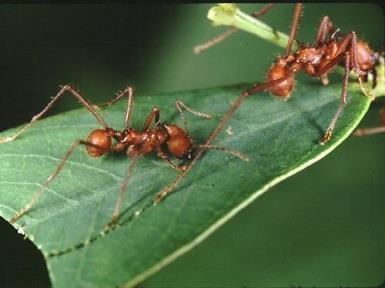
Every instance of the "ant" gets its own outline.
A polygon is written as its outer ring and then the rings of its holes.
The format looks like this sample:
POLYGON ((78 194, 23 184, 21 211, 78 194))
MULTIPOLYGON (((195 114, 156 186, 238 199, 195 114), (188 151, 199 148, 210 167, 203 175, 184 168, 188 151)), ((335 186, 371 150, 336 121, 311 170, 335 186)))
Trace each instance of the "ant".
MULTIPOLYGON (((267 81, 263 83, 257 84, 241 93, 230 106, 206 141, 205 145, 210 145, 245 98, 255 93, 265 90, 269 91, 280 99, 287 100, 294 87, 295 82, 294 75, 302 69, 310 76, 315 77, 320 77, 322 84, 327 85, 328 81, 327 74, 338 64, 343 61, 345 66, 341 99, 341 102, 324 135, 319 142, 322 146, 330 140, 334 127, 343 107, 346 103, 348 77, 351 69, 357 74, 361 89, 365 95, 371 97, 363 86, 363 81, 366 80, 369 73, 373 73, 373 86, 376 86, 376 75, 375 64, 380 55, 373 52, 365 42, 357 41, 355 31, 349 32, 343 39, 337 38, 338 29, 334 29, 328 16, 324 17, 321 22, 317 33, 315 46, 302 46, 295 54, 290 54, 298 25, 302 9, 302 3, 296 3, 295 5, 289 38, 284 56, 278 58, 268 71, 267 81)), ((206 147, 202 147, 187 168, 181 173, 168 185, 161 190, 154 198, 154 202, 158 203, 174 190, 176 186, 185 176, 204 152, 206 147)), ((197 53, 218 43, 230 35, 237 30, 233 27, 212 40, 193 49, 197 53)), ((258 15, 259 11, 265 13, 270 9, 272 5, 268 5, 252 15, 258 15)))
MULTIPOLYGON (((357 40, 356 34, 353 30, 343 37, 337 37, 339 30, 334 28, 328 16, 323 17, 318 29, 315 43, 312 45, 306 45, 300 44, 300 48, 296 52, 291 53, 292 45, 294 41, 302 9, 302 3, 296 3, 291 28, 289 39, 287 45, 285 54, 277 58, 275 62, 268 70, 266 82, 257 84, 243 92, 242 95, 247 96, 265 90, 269 91, 272 95, 284 100, 288 100, 295 85, 295 74, 302 70, 311 77, 319 77, 323 85, 328 85, 328 75, 335 66, 339 64, 344 64, 344 72, 342 86, 341 100, 336 112, 331 121, 324 135, 319 142, 321 145, 325 145, 330 139, 337 120, 341 113, 346 102, 347 94, 347 86, 349 73, 352 71, 358 76, 358 80, 362 91, 367 97, 372 97, 364 87, 362 82, 366 81, 369 73, 373 73, 373 88, 376 84, 376 74, 375 65, 379 57, 379 53, 375 53, 365 42, 357 40)), ((235 32, 235 28, 231 28, 223 34, 202 45, 202 48, 195 48, 196 52, 208 48, 224 39, 233 33, 228 34, 231 29, 235 32)), ((261 9, 262 14, 254 13, 254 15, 261 15, 267 12, 272 6, 268 5, 261 9)))
POLYGON ((243 95, 247 96, 263 90, 268 90, 273 95, 285 100, 289 98, 294 88, 295 84, 294 74, 302 70, 311 77, 319 77, 323 85, 328 85, 328 75, 335 66, 340 63, 344 65, 344 71, 342 85, 342 90, 340 103, 323 137, 319 140, 319 144, 324 145, 330 140, 337 120, 341 113, 347 101, 347 86, 349 78, 349 74, 352 70, 357 76, 362 91, 367 97, 372 97, 364 87, 362 82, 367 81, 368 74, 372 73, 374 77, 373 86, 376 86, 376 73, 375 66, 376 60, 380 57, 365 42, 357 40, 356 34, 353 30, 343 37, 336 37, 339 30, 334 28, 328 16, 324 16, 320 24, 314 45, 300 45, 300 47, 295 53, 291 54, 291 46, 293 42, 297 28, 302 7, 301 3, 296 3, 289 41, 285 53, 282 57, 278 57, 267 73, 267 82, 260 84, 256 84, 242 93, 243 95))
POLYGON ((14 140, 47 112, 59 98, 67 92, 73 95, 96 119, 103 127, 92 131, 88 136, 86 141, 82 140, 76 140, 70 147, 55 169, 42 186, 32 197, 30 201, 22 208, 10 219, 10 223, 14 223, 27 212, 40 197, 46 189, 51 181, 58 175, 67 160, 78 145, 85 145, 87 154, 92 157, 99 157, 108 153, 114 153, 125 152, 131 159, 128 169, 120 188, 120 192, 110 221, 106 226, 113 226, 117 221, 120 215, 120 210, 129 179, 138 156, 146 155, 155 151, 159 157, 165 161, 174 169, 178 171, 182 171, 186 170, 187 165, 178 165, 172 162, 167 155, 165 149, 176 158, 186 162, 193 159, 194 150, 198 147, 220 150, 231 154, 243 160, 248 161, 248 158, 240 152, 219 146, 209 145, 195 145, 189 134, 183 109, 201 118, 212 119, 211 115, 191 109, 181 101, 176 100, 176 107, 181 117, 185 130, 174 124, 169 124, 160 122, 160 113, 158 108, 155 106, 145 119, 143 128, 139 130, 129 127, 129 123, 133 102, 133 89, 130 85, 123 91, 117 94, 116 97, 106 103, 107 105, 111 105, 126 96, 128 99, 124 120, 124 129, 121 131, 115 130, 110 127, 92 105, 71 85, 69 84, 60 87, 60 91, 51 100, 42 111, 33 117, 31 121, 10 137, 0 138, 0 143, 9 142, 14 140), (154 126, 150 127, 151 122, 154 122, 154 126), (113 138, 116 143, 111 142, 113 138))

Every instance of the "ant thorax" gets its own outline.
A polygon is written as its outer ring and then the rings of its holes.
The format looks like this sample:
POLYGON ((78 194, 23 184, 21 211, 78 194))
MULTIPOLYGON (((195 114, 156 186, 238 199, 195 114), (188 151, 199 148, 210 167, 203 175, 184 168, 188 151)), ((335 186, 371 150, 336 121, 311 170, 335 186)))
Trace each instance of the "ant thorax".
POLYGON ((304 65, 308 64, 315 65, 319 65, 324 55, 325 54, 324 49, 320 49, 312 47, 304 47, 297 51, 295 55, 296 61, 298 63, 304 64, 304 65))
MULTIPOLYGON (((147 145, 154 146, 157 144, 163 144, 166 140, 168 138, 167 131, 161 127, 153 127, 155 128, 150 128, 143 131, 139 131, 135 129, 131 128, 124 130, 121 134, 121 136, 118 142, 127 145, 136 145, 134 146, 142 145, 147 145)), ((147 154, 146 152, 142 154, 147 154)))

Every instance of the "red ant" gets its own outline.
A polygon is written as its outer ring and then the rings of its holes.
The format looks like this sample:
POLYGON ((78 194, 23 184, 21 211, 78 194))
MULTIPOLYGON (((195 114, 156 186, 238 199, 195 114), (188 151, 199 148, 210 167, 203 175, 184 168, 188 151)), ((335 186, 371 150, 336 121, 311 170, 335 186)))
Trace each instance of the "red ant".
POLYGON ((131 114, 131 110, 133 103, 133 89, 129 86, 122 92, 117 94, 115 98, 106 103, 110 105, 127 96, 128 100, 124 123, 124 130, 120 131, 114 130, 105 122, 103 118, 75 88, 70 85, 61 86, 60 91, 52 99, 42 111, 33 117, 31 121, 12 136, 4 138, 0 138, 0 143, 13 141, 36 121, 42 117, 53 105, 55 101, 67 92, 73 95, 96 119, 103 127, 103 129, 95 129, 89 135, 86 141, 80 140, 75 141, 70 147, 56 168, 40 188, 33 196, 31 200, 10 219, 10 223, 14 223, 30 209, 46 189, 49 183, 58 175, 66 161, 70 156, 78 145, 85 145, 86 151, 91 157, 99 157, 109 152, 116 153, 125 151, 131 159, 126 175, 120 188, 120 192, 110 222, 107 224, 110 226, 116 223, 120 214, 120 210, 129 179, 138 156, 150 154, 154 151, 174 169, 180 171, 185 171, 187 166, 174 164, 163 150, 165 149, 178 159, 186 161, 193 159, 193 154, 196 147, 203 147, 206 149, 215 149, 227 152, 244 160, 249 161, 247 157, 237 151, 218 146, 208 145, 194 145, 187 128, 187 123, 182 109, 202 118, 211 119, 211 115, 193 110, 187 106, 181 101, 176 101, 176 107, 180 114, 185 130, 174 124, 168 124, 160 122, 160 113, 158 108, 154 107, 147 117, 141 130, 134 129, 129 127, 129 121, 131 114), (154 121, 154 126, 150 128, 150 124, 154 121), (115 144, 111 143, 113 138, 116 142, 115 144))
MULTIPOLYGON (((361 88, 365 95, 369 96, 363 86, 363 80, 365 80, 369 72, 374 73, 373 85, 375 85, 376 77, 375 63, 379 56, 370 49, 366 43, 357 40, 355 32, 350 32, 342 39, 337 39, 336 35, 338 31, 334 29, 331 22, 327 16, 323 18, 319 27, 316 39, 315 46, 302 46, 295 54, 290 54, 300 17, 302 8, 302 3, 296 3, 288 42, 285 53, 283 57, 279 57, 269 70, 267 74, 267 81, 263 83, 257 84, 241 93, 230 106, 214 130, 209 136, 205 145, 210 145, 245 98, 254 93, 265 90, 270 91, 273 95, 287 100, 294 88, 295 80, 293 75, 303 69, 309 75, 313 77, 319 77, 324 85, 328 84, 327 74, 338 64, 343 60, 345 68, 343 79, 343 85, 341 98, 341 102, 324 135, 320 141, 321 146, 325 144, 329 141, 336 122, 346 102, 348 77, 351 69, 357 74, 361 88)), ((185 176, 203 153, 205 149, 203 146, 198 152, 188 167, 180 174, 167 186, 162 189, 153 199, 156 204, 166 197, 185 176)), ((237 30, 232 28, 216 38, 194 49, 196 53, 208 48, 218 43, 230 35, 237 30)), ((272 5, 267 5, 258 12, 251 15, 258 16, 264 14, 270 9, 272 5)))
POLYGON ((334 29, 328 16, 324 17, 320 24, 314 45, 303 45, 294 53, 290 53, 300 18, 302 7, 302 3, 296 3, 291 28, 289 39, 285 54, 277 59, 267 72, 267 82, 256 84, 242 93, 245 97, 258 92, 265 90, 269 91, 273 95, 285 100, 288 99, 295 86, 295 80, 294 75, 303 69, 310 77, 319 77, 323 85, 328 85, 328 80, 327 76, 336 65, 341 63, 344 64, 344 71, 340 104, 325 133, 319 142, 322 145, 326 144, 330 139, 337 120, 346 102, 348 78, 350 71, 354 71, 358 77, 361 89, 365 95, 371 97, 363 86, 363 81, 367 80, 367 75, 371 72, 374 76, 373 84, 375 87, 376 77, 375 63, 379 57, 378 53, 374 53, 365 42, 357 40, 355 32, 351 31, 343 38, 337 38, 338 29, 334 29))
POLYGON ((328 81, 327 76, 336 65, 342 62, 344 65, 344 71, 340 104, 327 129, 324 135, 319 142, 322 146, 330 140, 337 120, 341 113, 343 108, 346 103, 348 78, 350 71, 354 71, 358 77, 361 89, 366 96, 371 97, 363 86, 363 81, 367 79, 368 73, 373 73, 374 77, 373 85, 375 85, 376 74, 375 65, 378 55, 372 51, 365 42, 357 40, 355 32, 351 31, 344 38, 337 38, 338 29, 334 29, 328 16, 324 17, 320 24, 316 38, 315 44, 307 46, 303 45, 293 54, 290 54, 291 47, 297 28, 302 7, 301 3, 297 3, 295 9, 291 30, 290 39, 288 43, 285 55, 277 58, 275 63, 269 69, 267 75, 267 82, 261 84, 257 84, 241 93, 246 96, 264 90, 268 90, 275 96, 285 99, 289 97, 294 88, 295 83, 294 74, 303 69, 310 77, 320 77, 322 84, 327 85, 328 81))

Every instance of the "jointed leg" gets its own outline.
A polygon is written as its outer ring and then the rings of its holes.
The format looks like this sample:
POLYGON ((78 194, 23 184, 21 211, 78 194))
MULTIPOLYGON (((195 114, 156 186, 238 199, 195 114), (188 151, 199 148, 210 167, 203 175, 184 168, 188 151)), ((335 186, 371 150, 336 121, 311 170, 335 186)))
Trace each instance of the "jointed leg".
POLYGON ((328 16, 324 16, 320 23, 317 34, 315 44, 317 46, 319 46, 323 44, 327 35, 329 35, 333 28, 332 23, 329 18, 328 16))
POLYGON ((182 108, 196 116, 201 117, 201 118, 212 119, 212 116, 206 113, 200 112, 192 109, 182 102, 183 101, 177 100, 175 104, 176 104, 176 107, 180 114, 181 119, 185 127, 186 132, 189 136, 188 126, 187 128, 187 122, 183 111, 182 108))
POLYGON ((167 162, 172 168, 178 171, 184 171, 186 167, 187 166, 179 166, 173 163, 169 158, 166 153, 165 154, 159 145, 155 148, 157 148, 157 156, 161 158, 167 162))
POLYGON ((78 100, 97 120, 104 128, 109 128, 109 127, 102 117, 87 101, 84 97, 80 95, 78 91, 75 90, 71 85, 67 84, 67 85, 61 87, 60 91, 57 93, 41 112, 32 117, 31 121, 23 127, 20 130, 10 137, 0 138, 0 143, 3 143, 15 140, 15 139, 27 129, 35 122, 41 118, 53 105, 59 98, 67 92, 71 93, 78 100))
POLYGON ((138 159, 138 154, 136 154, 131 157, 131 160, 127 170, 127 172, 120 188, 119 196, 118 196, 114 210, 111 219, 107 225, 108 226, 113 226, 117 221, 120 215, 121 204, 122 204, 126 190, 127 190, 128 182, 131 176, 132 172, 133 169, 136 163, 137 157, 138 159))
POLYGON ((284 81, 293 76, 292 73, 288 73, 287 75, 283 77, 276 80, 268 81, 269 82, 258 83, 253 86, 250 88, 242 92, 242 95, 245 97, 258 92, 270 89, 272 87, 279 84, 284 81))
MULTIPOLYGON (((182 173, 178 174, 176 178, 168 185, 155 195, 153 202, 157 204, 170 194, 176 186, 186 175, 209 147, 213 147, 212 143, 216 137, 226 124, 232 115, 240 105, 245 98, 254 93, 265 90, 286 80, 293 75, 289 74, 288 75, 279 79, 273 81, 257 84, 243 92, 236 99, 231 105, 222 118, 219 123, 211 133, 205 143, 206 144, 201 145, 196 154, 189 164, 182 173)), ((247 155, 244 160, 247 161, 247 155)))
POLYGON ((364 128, 359 128, 354 131, 352 135, 357 136, 364 136, 376 134, 383 133, 385 133, 385 126, 378 126, 380 127, 364 128))
POLYGON ((216 150, 222 151, 230 154, 234 156, 239 158, 244 161, 249 162, 250 160, 246 155, 239 151, 235 150, 225 147, 216 145, 212 145, 200 144, 201 145, 196 145, 200 148, 216 150))
POLYGON ((376 134, 381 133, 385 133, 385 108, 382 108, 380 111, 380 116, 382 121, 382 126, 369 128, 360 128, 356 129, 353 133, 354 136, 363 136, 376 134))
POLYGON ((361 71, 361 70, 358 63, 357 40, 356 35, 354 31, 350 31, 347 35, 342 41, 336 53, 337 57, 340 55, 344 55, 346 53, 348 45, 351 44, 349 51, 351 55, 351 62, 353 69, 353 71, 357 74, 359 83, 362 91, 365 95, 371 98, 373 97, 365 87, 364 87, 363 83, 363 79, 362 77, 367 74, 366 73, 361 71))
MULTIPOLYGON (((240 105, 245 98, 254 93, 265 90, 284 81, 293 75, 289 75, 273 81, 257 84, 241 93, 231 105, 222 118, 219 123, 211 133, 205 143, 206 144, 201 145, 196 154, 184 171, 178 175, 172 182, 155 195, 153 202, 156 204, 169 195, 180 181, 182 180, 200 158, 203 154, 209 148, 216 137, 226 124, 232 115, 240 105)), ((248 159, 246 155, 245 160, 248 159)))
POLYGON ((219 35, 212 39, 204 43, 197 45, 193 48, 193 52, 196 54, 198 54, 207 49, 221 42, 237 31, 238 31, 238 29, 234 27, 230 27, 232 28, 229 28, 219 35))
POLYGON ((363 79, 362 76, 358 76, 358 79, 361 90, 364 94, 366 96, 370 98, 374 99, 374 96, 371 94, 370 93, 366 87, 364 87, 363 79))
POLYGON ((341 98, 340 103, 337 110, 330 123, 326 131, 325 135, 321 138, 319 142, 321 145, 325 145, 330 139, 335 126, 336 122, 344 107, 346 103, 347 93, 347 86, 349 78, 350 66, 350 54, 346 52, 345 57, 345 66, 343 78, 342 89, 341 98))
POLYGON ((63 167, 65 163, 70 156, 78 145, 82 144, 83 145, 88 145, 90 144, 86 142, 81 140, 76 140, 70 147, 53 172, 47 179, 42 186, 32 197, 30 201, 11 218, 9 222, 12 224, 16 222, 19 218, 25 214, 42 195, 44 191, 45 191, 49 184, 59 173, 63 167))
POLYGON ((295 5, 292 23, 291 25, 291 29, 288 42, 287 44, 286 51, 284 55, 284 57, 286 57, 290 54, 293 42, 294 42, 295 37, 301 15, 302 7, 302 3, 296 3, 295 5))
POLYGON ((128 100, 127 105, 125 116, 125 122, 124 120, 125 125, 125 129, 129 128, 128 127, 128 125, 131 114, 133 102, 133 88, 130 86, 128 86, 125 90, 118 92, 114 98, 106 102, 107 105, 111 105, 122 99, 123 97, 127 96, 128 100))
POLYGON ((155 117, 155 126, 159 125, 160 123, 160 113, 158 108, 154 106, 152 111, 149 114, 146 119, 144 124, 143 129, 144 130, 148 129, 149 126, 155 117))
MULTIPOLYGON (((196 45, 193 49, 194 53, 197 54, 221 42, 238 30, 237 28, 233 27, 226 30, 226 31, 212 39, 202 44, 198 45, 196 45)), ((275 3, 270 3, 263 7, 258 11, 251 14, 254 18, 256 18, 266 13, 270 10, 274 4, 275 3)))

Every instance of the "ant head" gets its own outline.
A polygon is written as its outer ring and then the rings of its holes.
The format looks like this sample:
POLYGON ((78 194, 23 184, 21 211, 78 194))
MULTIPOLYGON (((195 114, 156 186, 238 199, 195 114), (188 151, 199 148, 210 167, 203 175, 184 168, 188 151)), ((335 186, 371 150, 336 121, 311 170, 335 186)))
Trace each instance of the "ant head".
POLYGON ((278 62, 273 64, 268 71, 267 76, 267 81, 269 82, 281 79, 282 78, 286 78, 286 79, 270 87, 269 90, 273 95, 279 97, 280 99, 287 100, 291 93, 294 88, 295 82, 294 78, 294 74, 290 66, 284 65, 285 62, 278 62))
POLYGON ((375 53, 368 45, 367 43, 362 41, 358 41, 357 44, 357 57, 358 63, 360 70, 367 71, 371 70, 374 66, 377 59, 376 60, 377 57, 375 53))
POLYGON ((112 144, 112 140, 111 138, 113 135, 113 131, 109 129, 96 129, 90 133, 87 139, 87 143, 90 145, 86 145, 86 149, 88 154, 93 157, 98 157, 103 155, 109 152, 112 144))

